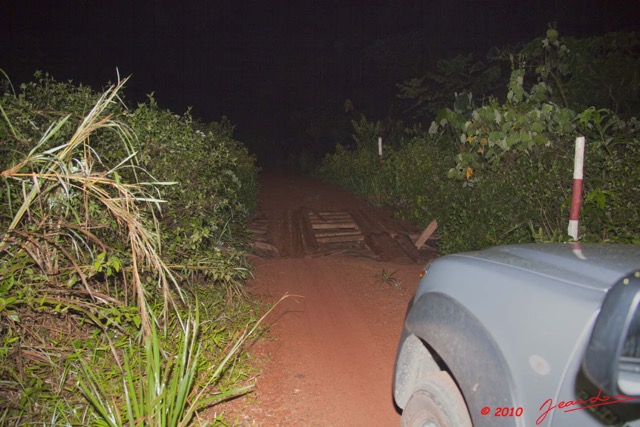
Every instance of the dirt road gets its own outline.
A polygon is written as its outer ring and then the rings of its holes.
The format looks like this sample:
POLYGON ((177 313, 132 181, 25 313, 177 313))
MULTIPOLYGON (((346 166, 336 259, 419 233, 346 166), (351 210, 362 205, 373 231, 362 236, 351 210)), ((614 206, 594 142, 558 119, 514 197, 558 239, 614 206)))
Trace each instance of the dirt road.
MULTIPOLYGON (((407 261, 407 257, 401 257, 400 262, 384 261, 368 249, 362 237, 345 243, 320 245, 310 254, 303 251, 296 256, 260 258, 253 259, 255 279, 248 284, 251 292, 262 295, 269 301, 275 301, 285 294, 298 295, 282 302, 270 318, 272 339, 262 340, 250 348, 250 353, 262 368, 253 395, 233 404, 228 413, 241 426, 394 426, 399 424, 399 417, 392 400, 391 387, 394 358, 406 306, 413 293, 425 260, 407 261)), ((303 207, 310 212, 361 212, 366 218, 378 218, 377 224, 386 223, 388 214, 331 186, 312 180, 280 172, 265 174, 262 179, 261 212, 266 223, 278 225, 274 229, 282 231, 287 212, 303 207)))

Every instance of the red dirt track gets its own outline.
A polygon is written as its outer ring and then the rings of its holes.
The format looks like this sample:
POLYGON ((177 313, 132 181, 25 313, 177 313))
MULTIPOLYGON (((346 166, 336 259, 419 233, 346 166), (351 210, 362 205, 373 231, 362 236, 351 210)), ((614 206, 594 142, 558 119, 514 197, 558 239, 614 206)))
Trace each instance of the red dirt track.
MULTIPOLYGON (((257 257, 252 260, 254 279, 248 283, 249 291, 273 303, 285 294, 296 295, 283 301, 268 318, 271 329, 269 338, 258 341, 249 348, 249 353, 261 368, 253 394, 220 407, 226 414, 226 419, 242 426, 398 426, 400 417, 394 406, 391 392, 392 376, 395 353, 407 304, 413 293, 426 259, 399 263, 381 260, 368 249, 362 240, 345 245, 321 246, 317 252, 300 254, 296 257, 257 257), (392 277, 400 283, 396 286, 379 280, 383 270, 394 273, 392 277)), ((390 218, 388 213, 363 202, 330 185, 284 172, 270 172, 262 175, 261 214, 269 224, 279 221, 290 210, 304 208, 318 212, 358 210, 376 218, 390 218)))

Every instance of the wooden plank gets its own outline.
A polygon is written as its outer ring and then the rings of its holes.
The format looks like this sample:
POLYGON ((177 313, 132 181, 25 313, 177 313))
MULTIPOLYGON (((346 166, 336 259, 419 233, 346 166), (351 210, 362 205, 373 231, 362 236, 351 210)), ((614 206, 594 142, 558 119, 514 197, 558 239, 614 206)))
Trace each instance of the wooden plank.
POLYGON ((291 225, 291 234, 293 253, 292 255, 295 257, 303 256, 305 252, 304 245, 303 237, 300 224, 299 210, 291 210, 289 214, 291 225))
POLYGON ((321 244, 336 243, 341 243, 356 242, 364 240, 364 236, 360 235, 341 236, 325 237, 316 237, 317 242, 321 244))
POLYGON ((409 233, 414 230, 411 229, 402 222, 392 217, 381 216, 377 216, 377 218, 383 226, 390 234, 394 235, 405 234, 409 233))
POLYGON ((324 212, 319 212, 319 216, 320 215, 324 217, 341 216, 348 216, 350 212, 346 211, 322 211, 324 212))
POLYGON ((312 219, 318 219, 322 221, 326 221, 326 218, 325 218, 316 210, 312 208, 309 209, 310 214, 310 218, 311 216, 315 217, 312 219))
POLYGON ((278 247, 279 243, 278 242, 279 240, 280 222, 279 223, 280 218, 270 218, 267 229, 266 238, 266 242, 278 247))
POLYGON ((353 218, 349 215, 349 216, 340 217, 328 218, 321 219, 317 218, 310 218, 311 221, 317 223, 339 222, 354 222, 353 218))
MULTIPOLYGON (((284 212, 274 223, 274 229, 273 233, 275 245, 278 250, 279 254, 283 257, 288 256, 290 251, 289 248, 288 237, 286 216, 287 218, 287 212, 284 212)), ((268 235, 269 238, 269 232, 268 235)))
POLYGON ((389 261, 406 264, 410 264, 415 262, 400 246, 397 241, 392 238, 387 232, 379 232, 377 233, 370 233, 365 235, 365 242, 373 252, 385 261, 389 261))
POLYGON ((375 233, 386 232, 394 235, 398 233, 397 229, 393 227, 388 227, 385 223, 384 219, 372 212, 369 212, 361 209, 357 209, 357 214, 362 222, 366 223, 370 231, 375 233))
POLYGON ((417 261, 423 258, 411 239, 405 234, 398 234, 395 239, 403 250, 413 259, 417 261))
POLYGON ((357 236, 363 234, 358 230, 348 230, 344 229, 342 230, 326 230, 322 232, 318 232, 315 234, 317 238, 323 237, 342 236, 354 235, 357 236))
POLYGON ((311 223, 313 230, 334 229, 357 229, 357 225, 352 222, 339 222, 317 223, 312 221, 311 223))
POLYGON ((297 211, 297 217, 303 244, 303 253, 314 253, 319 250, 319 246, 317 240, 316 242, 315 234, 309 219, 309 212, 307 208, 303 207, 297 211))
POLYGON ((292 212, 293 211, 289 210, 284 212, 279 222, 280 228, 278 245, 277 247, 280 254, 284 257, 289 257, 294 255, 295 253, 293 238, 291 218, 292 212))
POLYGON ((299 257, 304 255, 304 247, 300 230, 299 221, 297 221, 297 216, 296 212, 292 210, 289 210, 283 214, 279 221, 279 237, 276 248, 282 257, 299 257))
POLYGON ((362 214, 366 216, 369 221, 372 225, 374 229, 380 232, 386 232, 390 234, 396 234, 397 230, 393 227, 388 227, 384 220, 379 216, 372 213, 368 213, 363 211, 362 214))
POLYGON ((361 211, 360 209, 355 209, 350 211, 351 215, 358 226, 362 233, 366 235, 366 234, 373 233, 378 231, 375 227, 369 220, 361 211))
POLYGON ((312 222, 316 223, 320 223, 341 222, 354 222, 353 218, 349 215, 346 216, 334 217, 325 217, 324 216, 322 220, 315 218, 311 218, 312 222))
POLYGON ((426 242, 433 234, 437 228, 438 225, 436 219, 433 219, 427 226, 415 242, 415 247, 418 249, 422 247, 426 242))

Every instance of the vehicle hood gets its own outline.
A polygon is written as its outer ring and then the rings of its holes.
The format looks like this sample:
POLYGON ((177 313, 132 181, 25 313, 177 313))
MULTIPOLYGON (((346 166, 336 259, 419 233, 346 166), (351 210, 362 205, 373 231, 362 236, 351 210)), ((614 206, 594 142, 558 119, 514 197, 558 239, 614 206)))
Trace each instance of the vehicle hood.
POLYGON ((640 269, 640 245, 624 245, 560 243, 556 244, 533 244, 502 246, 475 252, 453 255, 455 257, 464 257, 496 264, 496 268, 502 267, 516 269, 544 276, 583 288, 589 288, 605 292, 616 283, 618 279, 635 270, 640 269))

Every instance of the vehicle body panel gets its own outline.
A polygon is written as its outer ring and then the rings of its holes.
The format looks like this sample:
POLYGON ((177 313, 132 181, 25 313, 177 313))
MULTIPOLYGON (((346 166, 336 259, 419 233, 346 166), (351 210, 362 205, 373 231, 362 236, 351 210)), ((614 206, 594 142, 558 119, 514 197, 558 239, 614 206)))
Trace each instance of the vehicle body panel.
MULTIPOLYGON (((640 245, 597 245, 533 244, 507 246, 471 253, 446 256, 435 261, 422 281, 409 307, 401 348, 409 335, 415 335, 428 345, 442 360, 460 386, 475 426, 511 425, 541 425, 546 426, 603 425, 598 417, 585 410, 566 412, 562 409, 550 410, 546 417, 540 417, 545 407, 563 401, 576 401, 598 391, 590 390, 580 371, 580 365, 595 320, 608 289, 622 277, 640 265, 640 245), (499 406, 524 408, 522 417, 495 417, 492 412, 499 406), (493 409, 489 415, 481 415, 480 410, 485 406, 493 409), (505 376, 496 380, 495 375, 505 376)), ((396 376, 396 389, 411 381, 396 376)), ((396 390, 396 396, 402 399, 404 395, 396 390)))

